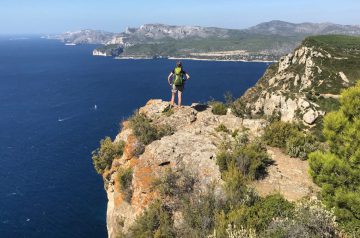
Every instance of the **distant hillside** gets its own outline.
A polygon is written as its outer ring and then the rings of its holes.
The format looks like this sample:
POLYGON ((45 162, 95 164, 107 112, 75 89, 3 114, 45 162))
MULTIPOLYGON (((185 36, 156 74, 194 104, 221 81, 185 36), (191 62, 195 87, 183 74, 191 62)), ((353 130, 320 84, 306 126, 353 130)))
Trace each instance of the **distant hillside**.
POLYGON ((138 28, 127 28, 123 33, 111 33, 102 31, 86 30, 65 33, 60 35, 50 36, 48 38, 61 40, 66 43, 83 44, 104 44, 93 52, 94 55, 111 56, 116 56, 126 58, 167 58, 171 57, 182 58, 214 59, 219 60, 258 60, 274 61, 278 60, 280 56, 292 51, 305 37, 313 35, 328 34, 360 35, 360 26, 342 25, 330 23, 303 23, 297 24, 280 21, 269 21, 244 30, 232 29, 227 29, 211 27, 189 26, 173 26, 161 24, 145 24, 138 28))
POLYGON ((311 125, 319 121, 326 112, 336 109, 338 105, 338 100, 341 90, 354 85, 356 81, 360 79, 360 37, 337 35, 310 36, 304 40, 300 46, 291 53, 281 58, 279 62, 272 64, 254 87, 249 89, 240 100, 244 106, 245 104, 247 113, 253 117, 261 116, 265 115, 270 116, 278 116, 285 121, 290 121, 294 120, 303 121, 306 125, 311 125))
POLYGON ((342 25, 330 23, 303 23, 297 24, 281 21, 276 20, 268 22, 262 23, 248 29, 248 31, 252 33, 265 34, 275 34, 284 36, 303 35, 314 35, 333 34, 356 35, 360 35, 360 27, 351 25, 342 25))

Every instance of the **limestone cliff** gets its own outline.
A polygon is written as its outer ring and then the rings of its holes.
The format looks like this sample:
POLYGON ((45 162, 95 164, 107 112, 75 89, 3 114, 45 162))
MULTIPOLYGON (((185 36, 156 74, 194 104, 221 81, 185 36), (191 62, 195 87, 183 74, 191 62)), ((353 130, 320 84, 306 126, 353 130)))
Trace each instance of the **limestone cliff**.
MULTIPOLYGON (((226 115, 214 115, 210 106, 195 104, 181 108, 175 108, 174 113, 165 113, 170 104, 161 100, 151 100, 143 107, 139 109, 140 113, 151 119, 152 124, 160 126, 171 125, 175 133, 163 137, 148 144, 140 154, 138 150, 140 143, 127 121, 123 122, 122 130, 116 137, 115 142, 125 141, 125 147, 122 156, 113 160, 110 170, 106 170, 103 176, 108 199, 107 216, 107 226, 109 237, 115 237, 122 232, 126 232, 138 216, 142 214, 149 205, 160 196, 153 182, 164 176, 168 168, 175 172, 186 170, 195 177, 194 191, 199 194, 206 192, 210 185, 214 186, 215 193, 220 197, 223 193, 223 183, 219 167, 216 163, 216 154, 219 145, 227 135, 216 129, 221 125, 225 126, 228 130, 241 132, 247 131, 251 140, 261 134, 268 122, 263 117, 277 114, 285 121, 300 120, 309 125, 316 123, 317 119, 330 109, 329 104, 333 104, 337 100, 340 90, 353 84, 360 75, 358 68, 360 55, 360 39, 355 37, 330 36, 332 37, 313 37, 306 40, 294 52, 283 57, 280 62, 270 66, 264 75, 254 87, 248 90, 240 100, 245 103, 252 117, 251 119, 234 116, 230 109, 226 115), (130 198, 122 191, 118 177, 120 170, 132 168, 131 193, 130 198), (256 114, 261 116, 256 120, 256 114)), ((295 161, 278 149, 268 147, 267 152, 275 162, 268 170, 268 175, 263 181, 257 181, 252 184, 262 196, 277 191, 283 194, 288 200, 296 200, 302 197, 313 194, 317 189, 307 174, 308 166, 306 161, 295 161)))
MULTIPOLYGON (((152 119, 152 123, 159 125, 173 125, 175 133, 157 140, 146 146, 144 153, 137 157, 136 152, 139 142, 134 135, 127 121, 123 122, 123 127, 114 142, 125 141, 124 155, 114 160, 110 171, 105 172, 104 176, 105 188, 108 196, 107 217, 107 226, 109 237, 114 237, 121 232, 126 232, 136 219, 159 195, 153 185, 154 181, 162 177, 169 167, 175 172, 185 170, 196 177, 195 190, 199 195, 206 191, 210 185, 215 186, 214 192, 219 196, 223 195, 221 174, 216 161, 217 148, 224 137, 224 133, 219 132, 215 129, 221 124, 232 131, 247 131, 251 139, 260 136, 267 123, 264 119, 244 119, 234 116, 230 112, 226 115, 215 115, 211 112, 211 108, 205 105, 195 104, 178 109, 171 115, 164 115, 164 111, 170 104, 161 100, 151 100, 138 111, 152 119), (126 201, 124 192, 120 188, 119 182, 117 178, 119 169, 132 168, 132 196, 130 201, 126 201)), ((261 194, 265 195, 275 191, 279 191, 290 200, 295 200, 312 193, 314 185, 306 174, 307 168, 306 162, 299 160, 299 179, 289 180, 287 176, 293 168, 275 164, 270 171, 269 179, 254 184, 254 188, 259 188, 261 194), (265 185, 267 189, 262 189, 265 185)), ((269 153, 274 161, 278 160, 272 153, 273 149, 269 148, 269 153)))
POLYGON ((330 109, 327 98, 337 99, 342 89, 353 85, 360 76, 358 65, 360 61, 359 50, 359 37, 333 36, 318 36, 306 38, 300 46, 291 53, 281 58, 279 62, 272 64, 254 87, 249 89, 241 99, 252 116, 261 115, 271 116, 276 115, 280 116, 283 121, 302 121, 308 125, 314 124, 317 118, 321 116, 330 109))

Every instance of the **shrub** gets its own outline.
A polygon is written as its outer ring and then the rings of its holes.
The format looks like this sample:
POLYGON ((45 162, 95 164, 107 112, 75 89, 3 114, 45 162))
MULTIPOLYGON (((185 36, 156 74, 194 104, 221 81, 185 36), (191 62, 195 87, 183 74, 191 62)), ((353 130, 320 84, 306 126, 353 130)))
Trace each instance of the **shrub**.
POLYGON ((291 202, 289 202, 280 195, 278 194, 274 194, 258 200, 253 206, 242 206, 230 212, 228 216, 229 218, 229 222, 238 226, 243 226, 248 229, 252 228, 257 231, 261 231, 265 229, 271 222, 275 218, 281 218, 292 217, 294 206, 291 202))
POLYGON ((220 132, 230 133, 230 131, 225 125, 221 123, 218 127, 215 128, 215 131, 220 132))
POLYGON ((263 139, 268 145, 283 148, 287 151, 285 152, 292 157, 299 157, 302 159, 307 159, 308 154, 318 149, 320 145, 316 140, 315 136, 309 133, 305 133, 301 131, 298 125, 286 122, 279 121, 275 121, 265 128, 263 139))
POLYGON ((249 109, 247 108, 245 103, 239 98, 231 103, 230 106, 231 110, 234 115, 239 116, 245 117, 250 115, 251 114, 249 109))
POLYGON ((273 219, 273 220, 268 227, 264 232, 264 237, 341 237, 336 224, 334 215, 331 211, 327 211, 324 206, 317 200, 305 200, 295 205, 294 214, 292 217, 279 218, 273 219))
POLYGON ((294 124, 280 121, 275 121, 267 126, 265 129, 263 139, 264 137, 264 140, 268 145, 276 147, 285 148, 287 139, 299 131, 298 127, 294 124))
POLYGON ((151 120, 144 115, 137 112, 129 119, 131 129, 132 129, 134 134, 140 142, 144 144, 144 145, 148 145, 149 144, 155 140, 161 139, 164 136, 173 134, 173 129, 169 126, 158 126, 152 125, 151 120))
POLYGON ((172 171, 171 169, 167 169, 162 177, 158 180, 154 182, 154 187, 158 188, 160 192, 161 195, 166 196, 176 196, 180 198, 184 195, 188 194, 193 192, 193 188, 196 181, 195 177, 194 177, 188 172, 183 170, 177 173, 172 171))
POLYGON ((216 102, 211 102, 210 104, 212 107, 212 113, 216 115, 226 115, 227 111, 227 108, 225 104, 224 103, 215 101, 216 102))
POLYGON ((178 237, 202 237, 206 237, 210 234, 214 227, 215 223, 215 215, 218 211, 221 205, 214 195, 213 191, 209 191, 207 194, 193 196, 183 199, 181 207, 182 214, 183 220, 183 224, 182 228, 178 232, 178 237))
POLYGON ((159 201, 155 201, 154 203, 150 205, 140 217, 138 217, 134 223, 129 229, 128 237, 151 238, 168 238, 175 237, 175 232, 173 226, 172 214, 170 210, 159 201))
POLYGON ((110 168, 113 161, 115 157, 119 157, 122 156, 125 144, 125 142, 121 141, 122 142, 114 143, 112 142, 110 137, 106 137, 106 138, 101 140, 100 143, 100 148, 99 148, 92 152, 92 158, 95 169, 96 170, 98 174, 103 174, 104 170, 110 168))
POLYGON ((133 172, 131 168, 127 169, 120 169, 118 172, 118 180, 120 184, 120 188, 124 195, 124 197, 125 201, 130 202, 132 197, 132 184, 133 172))
POLYGON ((319 143, 317 142, 315 137, 310 134, 307 134, 301 132, 295 133, 287 140, 286 145, 286 153, 292 157, 298 157, 302 159, 307 159, 307 155, 312 152, 318 149, 319 147, 319 143))
POLYGON ((271 161, 267 153, 267 150, 264 144, 259 141, 255 141, 251 143, 247 144, 242 144, 238 141, 233 147, 230 151, 224 150, 220 150, 217 155, 217 163, 221 171, 226 171, 230 166, 230 164, 234 164, 238 170, 242 173, 243 177, 251 180, 260 178, 262 176, 266 173, 266 168, 271 162, 271 161))

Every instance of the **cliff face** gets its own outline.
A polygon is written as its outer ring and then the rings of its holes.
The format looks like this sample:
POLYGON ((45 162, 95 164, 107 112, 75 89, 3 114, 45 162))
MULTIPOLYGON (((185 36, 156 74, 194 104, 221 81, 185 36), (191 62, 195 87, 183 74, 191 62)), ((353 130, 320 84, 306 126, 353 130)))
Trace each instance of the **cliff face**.
POLYGON ((261 115, 271 116, 276 115, 280 116, 283 121, 302 121, 308 125, 314 124, 317 118, 324 115, 325 112, 329 110, 325 102, 329 98, 337 99, 342 89, 353 85, 360 76, 358 69, 355 62, 359 63, 359 37, 331 36, 320 36, 318 37, 311 37, 307 39, 293 52, 281 58, 279 62, 272 65, 268 68, 264 75, 253 88, 250 88, 241 99, 245 103, 247 108, 252 116, 261 115), (353 42, 347 45, 347 41, 353 42))
POLYGON ((172 115, 168 116, 163 115, 164 109, 168 107, 170 103, 159 100, 150 100, 146 105, 140 109, 140 113, 147 115, 156 125, 172 125, 175 129, 175 133, 170 136, 165 136, 161 140, 157 140, 146 146, 144 153, 136 157, 136 149, 138 142, 127 122, 123 122, 123 128, 116 138, 114 142, 122 140, 126 142, 124 153, 122 157, 114 160, 110 171, 104 174, 105 187, 107 192, 108 199, 107 218, 107 225, 109 237, 115 237, 119 231, 126 231, 138 215, 142 213, 146 207, 158 197, 157 191, 153 188, 153 182, 164 174, 166 169, 170 168, 174 171, 180 171, 184 170, 196 177, 195 191, 199 193, 203 192, 211 185, 215 185, 215 191, 221 196, 222 183, 219 169, 215 157, 217 146, 221 140, 221 135, 216 132, 215 128, 221 124, 232 130, 236 129, 241 130, 247 128, 252 136, 258 135, 266 124, 264 120, 254 120, 242 119, 229 114, 222 116, 215 115, 211 112, 211 108, 201 105, 194 105, 177 110, 172 115), (125 201, 117 180, 117 174, 120 168, 132 168, 133 172, 132 182, 133 194, 130 202, 125 201))
MULTIPOLYGON (((116 237, 120 233, 126 233, 137 217, 142 214, 147 207, 159 197, 157 190, 154 186, 155 181, 163 177, 169 168, 174 172, 179 172, 183 175, 185 171, 195 177, 194 192, 199 195, 206 193, 210 187, 214 189, 215 195, 219 197, 223 196, 223 182, 219 168, 216 162, 216 154, 218 146, 223 142, 224 138, 231 139, 230 135, 215 130, 222 124, 230 131, 247 131, 251 140, 261 135, 267 123, 264 119, 243 119, 235 116, 230 113, 221 116, 213 114, 208 106, 194 104, 177 110, 170 116, 164 115, 164 111, 170 104, 161 100, 151 100, 143 107, 139 109, 141 113, 152 119, 152 123, 159 125, 171 125, 175 130, 174 134, 157 140, 146 146, 144 153, 139 156, 135 155, 139 143, 127 121, 123 122, 123 127, 114 142, 125 141, 124 153, 121 158, 117 158, 113 161, 111 169, 103 175, 108 198, 107 215, 107 227, 109 237, 116 237), (119 170, 132 168, 132 196, 130 201, 126 201, 126 196, 120 187, 118 177, 119 170)), ((316 191, 316 187, 307 175, 307 161, 294 161, 298 169, 294 170, 292 164, 294 159, 273 148, 268 148, 268 153, 275 163, 269 170, 269 174, 266 179, 255 183, 251 186, 258 190, 261 195, 266 195, 275 191, 281 192, 288 200, 296 200, 311 194, 316 191)), ((180 226, 182 221, 178 218, 176 222, 180 226)))
MULTIPOLYGON (((106 192, 108 197, 107 218, 107 225, 109 237, 115 237, 122 232, 126 233, 137 217, 143 213, 146 208, 160 196, 157 190, 154 186, 154 182, 163 177, 168 169, 178 173, 184 171, 194 176, 195 180, 194 192, 201 195, 212 185, 216 196, 223 196, 223 182, 219 168, 216 162, 216 154, 218 146, 225 140, 235 139, 228 133, 223 133, 217 129, 222 125, 230 131, 248 132, 250 140, 260 135, 268 122, 264 119, 255 119, 256 115, 280 116, 283 121, 302 121, 307 125, 318 123, 317 119, 329 111, 336 102, 341 89, 351 86, 360 76, 358 68, 360 64, 360 39, 355 37, 330 36, 307 38, 294 52, 283 57, 280 62, 270 66, 264 75, 254 87, 248 90, 240 100, 244 102, 252 115, 252 119, 247 119, 234 116, 229 109, 228 114, 220 116, 213 114, 209 106, 195 104, 174 110, 174 113, 165 113, 170 104, 161 100, 151 100, 138 111, 152 120, 152 124, 161 126, 170 125, 174 130, 173 134, 154 141, 146 146, 144 152, 140 154, 138 150, 140 143, 126 120, 123 124, 123 128, 116 138, 114 142, 125 141, 124 154, 119 158, 115 158, 110 169, 103 174, 106 192), (130 198, 121 188, 118 176, 121 171, 129 168, 133 170, 131 184, 132 194, 130 198)), ((294 160, 278 149, 268 147, 267 152, 275 163, 268 168, 268 176, 264 179, 253 183, 259 194, 264 195, 277 191, 281 193, 289 200, 296 200, 302 197, 313 194, 317 189, 307 174, 308 166, 306 161, 294 160)), ((182 219, 175 218, 174 225, 182 219)))

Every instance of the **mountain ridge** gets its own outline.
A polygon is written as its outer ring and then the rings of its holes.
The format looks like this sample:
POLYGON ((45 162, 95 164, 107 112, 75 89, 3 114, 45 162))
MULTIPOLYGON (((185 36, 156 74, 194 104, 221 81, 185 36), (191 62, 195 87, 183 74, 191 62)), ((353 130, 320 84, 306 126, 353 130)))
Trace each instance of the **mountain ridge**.
POLYGON ((145 24, 138 27, 127 27, 124 32, 118 33, 85 30, 72 33, 68 32, 61 35, 51 36, 47 38, 60 40, 66 43, 81 44, 102 44, 104 45, 94 50, 93 55, 109 56, 123 58, 192 58, 201 59, 224 60, 265 61, 277 61, 279 57, 293 50, 306 36, 318 34, 337 34, 360 35, 360 26, 343 25, 328 23, 291 23, 277 20, 258 24, 258 25, 245 29, 229 29, 214 27, 188 26, 180 26, 161 24, 145 24), (226 52, 226 54, 214 54, 214 52, 226 52))

